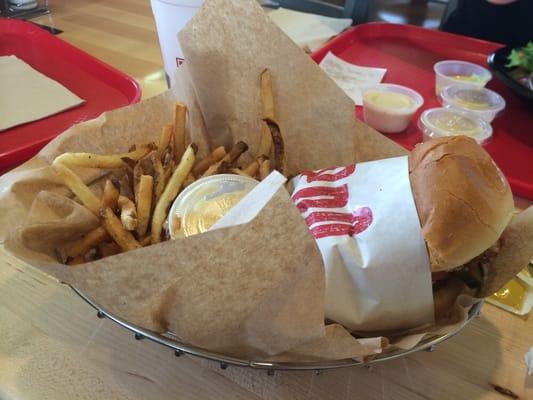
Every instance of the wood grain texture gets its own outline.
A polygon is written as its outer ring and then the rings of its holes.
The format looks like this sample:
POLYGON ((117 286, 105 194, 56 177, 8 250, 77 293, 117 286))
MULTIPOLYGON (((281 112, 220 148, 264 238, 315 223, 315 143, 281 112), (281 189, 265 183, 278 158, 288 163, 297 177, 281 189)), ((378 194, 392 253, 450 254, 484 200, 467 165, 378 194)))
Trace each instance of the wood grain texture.
POLYGON ((171 350, 146 340, 135 341, 132 334, 108 320, 98 319, 94 310, 67 287, 0 250, 0 399, 110 399, 175 398, 178 392, 183 399, 215 398, 220 399, 259 398, 264 399, 336 399, 353 398, 378 399, 504 399, 493 386, 509 389, 521 399, 533 399, 533 377, 527 377, 523 355, 532 344, 533 321, 516 317, 489 305, 485 306, 481 316, 458 335, 439 346, 434 353, 423 352, 375 366, 370 369, 358 368, 325 371, 318 375, 313 372, 278 372, 272 377, 262 371, 231 367, 224 371, 215 363, 186 357, 176 358, 171 350))
POLYGON ((50 14, 33 19, 33 21, 60 29, 64 31, 58 37, 87 52, 93 56, 134 77, 141 85, 143 92, 143 98, 147 98, 166 90, 166 81, 162 70, 163 66, 155 24, 151 9, 149 0, 90 0, 71 0, 67 1, 49 0, 50 14))

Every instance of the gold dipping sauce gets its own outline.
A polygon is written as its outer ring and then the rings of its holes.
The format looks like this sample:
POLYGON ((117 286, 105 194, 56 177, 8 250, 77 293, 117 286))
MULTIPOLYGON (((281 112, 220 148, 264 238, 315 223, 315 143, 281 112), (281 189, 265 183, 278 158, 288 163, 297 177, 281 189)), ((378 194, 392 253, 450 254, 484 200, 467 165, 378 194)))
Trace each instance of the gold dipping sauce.
POLYGON ((522 309, 526 295, 527 289, 524 283, 522 283, 518 278, 514 278, 501 289, 497 292, 490 296, 497 301, 514 309, 518 311, 522 309))
POLYGON ((201 233, 206 232, 248 193, 259 183, 254 179, 232 174, 221 174, 200 179, 186 188, 176 199, 169 214, 169 230, 172 238, 186 237, 201 233))

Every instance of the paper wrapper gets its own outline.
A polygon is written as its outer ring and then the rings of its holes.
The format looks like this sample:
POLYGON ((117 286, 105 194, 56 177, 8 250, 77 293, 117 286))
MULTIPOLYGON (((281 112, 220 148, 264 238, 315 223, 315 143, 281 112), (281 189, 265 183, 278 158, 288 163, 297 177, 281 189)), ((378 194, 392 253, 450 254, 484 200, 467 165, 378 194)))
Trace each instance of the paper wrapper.
MULTIPOLYGON (((355 339, 338 325, 324 327, 324 272, 320 254, 306 225, 283 188, 250 223, 180 240, 172 241, 118 255, 73 268, 57 264, 54 249, 66 245, 94 227, 97 222, 88 212, 67 197, 68 193, 51 170, 50 164, 57 155, 71 150, 106 154, 126 151, 131 144, 156 140, 164 124, 172 122, 175 99, 183 100, 189 107, 189 130, 202 155, 220 143, 228 146, 240 139, 248 142, 253 156, 259 143, 260 122, 259 75, 266 66, 272 71, 279 120, 286 139, 289 173, 296 174, 305 169, 317 169, 406 154, 401 148, 354 118, 352 101, 298 48, 272 24, 254 0, 208 0, 181 35, 187 65, 179 69, 175 89, 136 105, 106 113, 94 120, 77 125, 60 135, 31 160, 0 178, 0 236, 9 252, 77 287, 101 306, 125 319, 157 332, 171 331, 185 342, 237 357, 288 361, 321 360, 368 356, 380 352, 387 341, 380 338, 355 339)), ((448 325, 420 328, 404 336, 391 335, 391 339, 404 348, 413 347, 425 334, 453 332, 457 323, 466 318, 466 307, 458 307, 448 325)), ((104 171, 75 170, 96 191, 100 190, 104 171)))
POLYGON ((293 179, 294 189, 291 197, 305 219, 320 249, 324 263, 326 276, 325 309, 326 318, 339 323, 352 331, 380 331, 416 327, 434 322, 434 309, 430 263, 415 204, 409 178, 408 157, 404 156, 316 171, 306 171, 293 179))

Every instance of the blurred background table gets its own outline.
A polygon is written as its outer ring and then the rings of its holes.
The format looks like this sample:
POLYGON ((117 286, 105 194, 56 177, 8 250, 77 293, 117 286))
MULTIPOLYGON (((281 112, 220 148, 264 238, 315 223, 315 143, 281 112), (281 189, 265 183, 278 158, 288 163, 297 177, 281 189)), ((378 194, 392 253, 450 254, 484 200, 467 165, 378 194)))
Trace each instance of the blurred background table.
MULTIPOLYGON (((178 397, 185 399, 338 399, 348 398, 373 399, 533 399, 533 377, 528 377, 523 359, 525 353, 533 343, 533 322, 531 318, 519 318, 489 305, 484 306, 482 315, 457 336, 442 344, 432 353, 424 352, 415 354, 367 369, 359 368, 325 371, 318 375, 311 372, 280 372, 268 377, 266 372, 232 367, 222 371, 217 364, 188 357, 176 358, 170 350, 148 341, 135 341, 132 334, 108 320, 98 319, 94 310, 68 288, 21 261, 10 256, 0 246, 0 400, 23 399, 169 399, 178 397)), ((72 0, 65 2, 49 0, 50 14, 33 21, 63 30, 59 37, 136 78, 142 86, 144 99, 166 90, 157 36, 148 0, 72 0)), ((444 7, 431 5, 430 17, 437 22, 444 7)), ((405 2, 390 2, 401 8, 405 2)), ((520 206, 525 207, 528 203, 518 199, 520 206)))

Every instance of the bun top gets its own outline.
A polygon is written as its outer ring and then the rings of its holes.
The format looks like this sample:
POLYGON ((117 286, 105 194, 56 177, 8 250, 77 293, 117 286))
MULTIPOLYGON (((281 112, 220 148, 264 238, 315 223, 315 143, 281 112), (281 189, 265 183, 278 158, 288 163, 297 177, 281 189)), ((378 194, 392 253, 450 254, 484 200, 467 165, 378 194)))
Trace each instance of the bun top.
POLYGON ((418 145, 412 151, 409 158, 410 181, 424 237, 428 248, 432 271, 449 271, 462 265, 483 252, 496 242, 509 222, 514 208, 513 198, 508 182, 487 152, 474 140, 465 136, 455 136, 435 139, 418 145))

